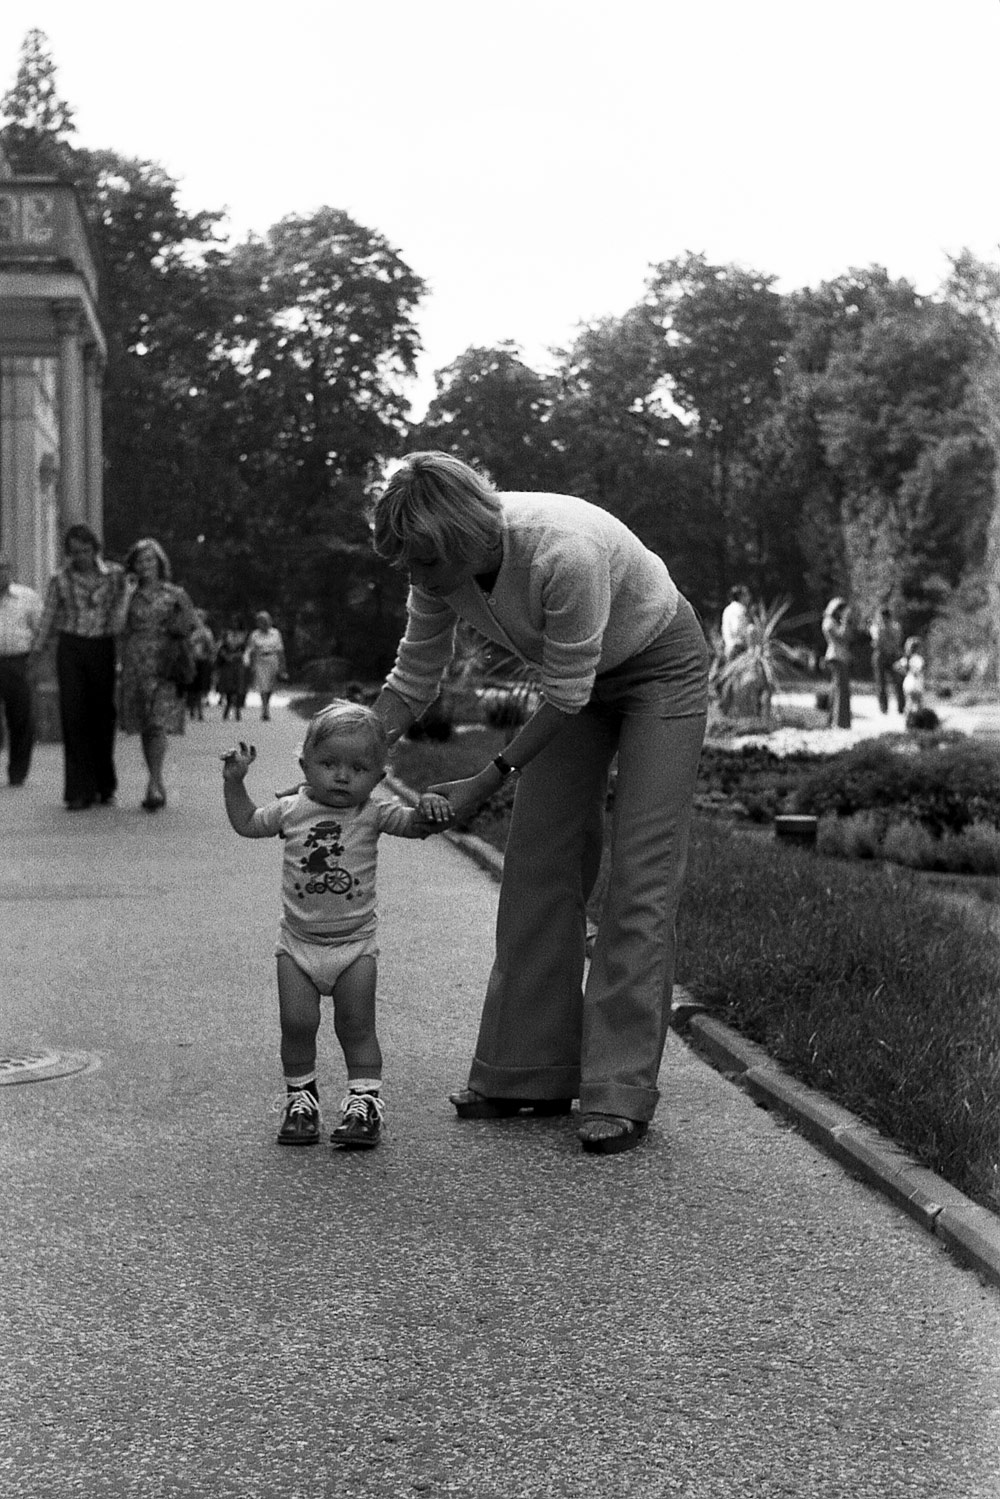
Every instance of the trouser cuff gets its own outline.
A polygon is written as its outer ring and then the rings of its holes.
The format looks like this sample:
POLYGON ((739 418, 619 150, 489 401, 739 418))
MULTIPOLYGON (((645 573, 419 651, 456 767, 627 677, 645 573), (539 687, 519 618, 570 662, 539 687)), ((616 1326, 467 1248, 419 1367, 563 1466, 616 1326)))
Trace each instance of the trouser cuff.
POLYGON ((642 1122, 648 1122, 653 1118, 659 1098, 659 1090, 623 1085, 611 1081, 603 1082, 598 1081, 582 1085, 579 1096, 580 1113, 596 1113, 609 1114, 642 1122))
POLYGON ((475 1058, 471 1066, 468 1084, 469 1088, 488 1097, 506 1098, 555 1099, 576 1098, 580 1087, 580 1072, 578 1067, 566 1066, 534 1067, 500 1067, 489 1065, 475 1058))

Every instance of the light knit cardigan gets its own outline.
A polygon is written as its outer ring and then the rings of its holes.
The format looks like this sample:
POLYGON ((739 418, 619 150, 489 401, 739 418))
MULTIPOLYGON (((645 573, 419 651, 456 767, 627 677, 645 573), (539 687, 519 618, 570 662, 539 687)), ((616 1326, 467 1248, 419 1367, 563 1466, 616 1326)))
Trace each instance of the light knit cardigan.
POLYGON ((566 713, 578 712, 589 700, 596 674, 612 669, 651 643, 673 619, 680 597, 666 567, 622 522, 601 508, 574 497, 534 493, 501 493, 503 558, 492 592, 487 596, 473 579, 441 599, 413 586, 409 591, 407 627, 386 685, 418 715, 433 701, 453 652, 456 623, 461 619, 538 670, 545 699, 566 713))

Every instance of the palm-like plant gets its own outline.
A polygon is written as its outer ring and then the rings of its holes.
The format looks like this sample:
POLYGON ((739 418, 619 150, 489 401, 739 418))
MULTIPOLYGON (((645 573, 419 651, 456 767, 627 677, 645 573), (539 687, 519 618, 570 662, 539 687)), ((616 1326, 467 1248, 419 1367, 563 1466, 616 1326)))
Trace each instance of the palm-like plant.
POLYGON ((786 598, 770 604, 755 601, 750 605, 745 648, 727 662, 719 663, 713 672, 713 682, 722 710, 736 716, 770 718, 773 694, 797 678, 805 676, 813 664, 812 654, 803 647, 793 645, 780 638, 779 628, 794 628, 812 617, 785 618, 792 602, 786 598))

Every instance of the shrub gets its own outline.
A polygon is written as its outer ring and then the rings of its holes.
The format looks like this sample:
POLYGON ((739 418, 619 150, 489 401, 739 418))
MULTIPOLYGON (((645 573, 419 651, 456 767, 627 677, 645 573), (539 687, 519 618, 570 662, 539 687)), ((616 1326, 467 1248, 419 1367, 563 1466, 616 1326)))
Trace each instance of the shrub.
MULTIPOLYGON (((909 819, 905 819, 892 824, 886 829, 881 851, 883 857, 892 862, 915 869, 931 869, 946 867, 940 862, 943 840, 934 837, 922 824, 909 819)), ((963 835, 950 835, 955 838, 963 835)))
POLYGON ((1000 874, 1000 831, 990 823, 975 822, 957 833, 932 834, 923 824, 908 818, 893 820, 885 811, 864 811, 845 817, 828 816, 819 821, 816 844, 818 852, 826 856, 849 859, 881 859, 913 869, 985 876, 1000 874))
POLYGON ((828 816, 821 819, 818 825, 816 845, 818 852, 829 856, 853 859, 873 859, 879 856, 885 832, 885 815, 867 810, 847 817, 828 816))
POLYGON ((889 866, 840 865, 705 821, 696 826, 678 929, 678 980, 808 1083, 822 1089, 890 1135, 932 1168, 994 1211, 999 1210, 998 1151, 1000 1124, 1000 952, 994 936, 965 911, 948 910, 911 873, 889 866))
POLYGON ((795 810, 822 816, 833 813, 843 817, 862 810, 892 809, 923 824, 930 833, 959 832, 977 820, 1000 828, 1000 778, 995 751, 973 741, 938 745, 906 751, 895 750, 881 740, 866 742, 831 758, 805 776, 793 797, 795 810))
POLYGON ((342 693, 346 683, 351 678, 354 668, 345 657, 329 656, 315 659, 302 666, 298 673, 298 677, 308 689, 316 693, 326 692, 332 697, 342 693))
POLYGON ((974 821, 959 834, 945 834, 941 840, 943 867, 950 871, 974 875, 1000 875, 1000 830, 991 823, 974 821))

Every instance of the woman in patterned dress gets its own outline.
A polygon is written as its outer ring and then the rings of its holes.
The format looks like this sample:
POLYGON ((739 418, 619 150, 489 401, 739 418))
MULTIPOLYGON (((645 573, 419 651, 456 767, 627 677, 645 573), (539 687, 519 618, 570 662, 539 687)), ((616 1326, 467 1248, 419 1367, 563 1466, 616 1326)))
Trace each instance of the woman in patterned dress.
POLYGON ((131 593, 122 640, 121 727, 125 733, 139 733, 148 774, 146 793, 141 806, 152 813, 166 805, 163 775, 167 735, 184 732, 185 708, 184 689, 165 675, 175 637, 188 638, 195 624, 194 608, 185 590, 172 582, 169 560, 160 544, 149 537, 136 542, 125 559, 131 593))

